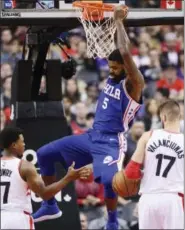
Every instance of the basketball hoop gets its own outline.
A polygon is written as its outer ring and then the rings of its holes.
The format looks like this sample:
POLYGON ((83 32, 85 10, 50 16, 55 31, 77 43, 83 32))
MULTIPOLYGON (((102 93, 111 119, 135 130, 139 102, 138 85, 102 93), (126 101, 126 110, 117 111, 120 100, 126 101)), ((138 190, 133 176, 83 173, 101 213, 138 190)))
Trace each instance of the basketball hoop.
MULTIPOLYGON (((76 1, 73 3, 73 7, 75 7, 78 12, 80 16, 79 19, 83 26, 86 34, 87 44, 87 56, 91 58, 95 58, 97 57, 104 58, 108 57, 110 53, 114 50, 115 50, 114 35, 116 31, 116 27, 114 21, 112 17, 112 13, 114 10, 115 6, 110 4, 105 4, 101 1, 76 1)), ((123 10, 125 14, 125 19, 127 16, 128 10, 128 6, 122 6, 123 10)))

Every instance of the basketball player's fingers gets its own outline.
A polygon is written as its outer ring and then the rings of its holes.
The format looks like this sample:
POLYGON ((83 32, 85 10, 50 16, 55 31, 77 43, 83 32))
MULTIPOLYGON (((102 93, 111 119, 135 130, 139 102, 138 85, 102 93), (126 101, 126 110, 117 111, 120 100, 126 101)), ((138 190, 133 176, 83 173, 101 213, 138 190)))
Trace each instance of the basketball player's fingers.
POLYGON ((69 168, 70 169, 71 169, 75 167, 75 163, 74 160, 69 168))
POLYGON ((80 170, 79 173, 79 174, 83 175, 81 174, 86 175, 90 175, 90 170, 86 169, 82 169, 84 170, 80 170))
POLYGON ((77 171, 90 170, 88 167, 84 166, 82 167, 75 170, 77 171))
POLYGON ((79 178, 85 180, 89 178, 86 176, 79 176, 81 177, 79 178))
POLYGON ((85 172, 87 171, 83 172, 79 172, 79 176, 81 177, 88 178, 90 176, 89 172, 85 172))
POLYGON ((82 176, 90 176, 90 171, 85 169, 86 170, 79 171, 79 175, 82 176))

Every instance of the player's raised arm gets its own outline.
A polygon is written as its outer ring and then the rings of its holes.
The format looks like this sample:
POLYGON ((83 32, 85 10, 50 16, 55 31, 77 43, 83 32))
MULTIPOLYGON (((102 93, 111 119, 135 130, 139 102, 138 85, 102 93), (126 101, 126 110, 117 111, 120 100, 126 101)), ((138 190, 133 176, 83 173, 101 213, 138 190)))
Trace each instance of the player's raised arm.
POLYGON ((123 58, 124 66, 127 77, 126 86, 128 92, 131 97, 139 103, 142 91, 142 90, 144 86, 144 80, 143 76, 137 67, 133 60, 132 55, 131 56, 129 45, 130 47, 130 41, 123 25, 123 19, 125 18, 125 14, 121 6, 115 7, 114 18, 116 24, 117 32, 117 47, 119 50, 123 58))
POLYGON ((47 186, 46 187, 42 179, 38 174, 36 171, 35 167, 30 163, 26 161, 22 161, 21 167, 20 169, 20 173, 22 177, 27 183, 30 189, 41 197, 42 199, 47 200, 54 196, 56 194, 69 184, 70 182, 79 178, 85 179, 86 178, 90 175, 90 169, 89 169, 85 167, 75 170, 74 167, 74 162, 71 167, 69 167, 68 171, 65 177, 64 177, 60 180, 59 181, 47 186))
POLYGON ((130 161, 126 167, 125 170, 125 175, 126 175, 128 179, 137 179, 141 178, 141 172, 140 170, 143 163, 144 162, 145 152, 146 145, 150 137, 151 133, 150 130, 149 132, 145 132, 141 137, 138 142, 137 145, 136 149, 130 161))

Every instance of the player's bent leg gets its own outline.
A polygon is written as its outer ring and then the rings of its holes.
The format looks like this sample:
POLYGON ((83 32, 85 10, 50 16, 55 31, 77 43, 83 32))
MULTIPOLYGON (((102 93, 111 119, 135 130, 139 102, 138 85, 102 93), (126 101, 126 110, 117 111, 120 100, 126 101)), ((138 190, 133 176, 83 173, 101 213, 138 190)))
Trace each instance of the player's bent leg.
MULTIPOLYGON (((59 162, 67 169, 71 165, 74 160, 75 162, 75 168, 79 168, 88 164, 92 163, 92 157, 89 152, 89 139, 87 133, 82 135, 65 137, 61 139, 54 141, 49 144, 44 146, 37 151, 37 155, 41 173, 44 181, 47 186, 55 181, 55 162, 59 162)), ((58 207, 55 199, 53 198, 49 200, 42 202, 42 206, 37 212, 33 214, 34 222, 38 222, 46 220, 51 219, 59 218, 62 214, 62 213, 58 207)))
MULTIPOLYGON (((47 185, 54 183, 56 181, 55 172, 55 163, 58 162, 64 163, 64 161, 59 151, 55 150, 53 146, 49 144, 38 149, 37 153, 38 163, 40 168, 40 172, 45 183, 47 185)), ((43 201, 41 207, 37 212, 32 215, 34 220, 34 222, 40 222, 45 220, 54 219, 61 217, 62 213, 57 204, 55 198, 53 198, 47 201, 43 201)))
POLYGON ((106 227, 107 230, 116 230, 118 229, 117 212, 117 195, 113 190, 112 185, 112 181, 113 177, 118 170, 117 165, 118 164, 114 164, 110 166, 106 165, 104 165, 104 169, 102 170, 101 179, 102 184, 104 184, 105 197, 105 201, 107 209, 108 215, 108 221, 106 227))
POLYGON ((94 176, 96 178, 100 178, 100 184, 101 182, 104 186, 105 194, 105 199, 108 215, 108 221, 106 227, 106 229, 117 230, 119 226, 118 227, 117 212, 117 194, 113 191, 112 184, 113 177, 118 171, 122 165, 124 154, 121 148, 120 147, 119 142, 116 138, 118 137, 109 138, 113 136, 107 135, 109 136, 104 135, 100 137, 96 135, 92 137, 95 139, 95 144, 91 151, 93 156, 93 160, 94 176), (114 140, 114 142, 111 141, 114 140))

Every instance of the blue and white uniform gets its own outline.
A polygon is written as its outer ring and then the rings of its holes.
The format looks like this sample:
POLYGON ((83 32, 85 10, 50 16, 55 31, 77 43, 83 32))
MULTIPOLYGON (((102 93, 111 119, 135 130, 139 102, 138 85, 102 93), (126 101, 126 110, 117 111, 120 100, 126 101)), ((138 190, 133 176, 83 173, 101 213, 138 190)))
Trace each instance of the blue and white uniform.
POLYGON ((78 168, 93 162, 94 176, 97 182, 104 184, 105 190, 105 196, 108 198, 114 198, 115 195, 112 189, 112 179, 115 173, 122 168, 122 163, 127 147, 127 142, 124 135, 128 130, 131 125, 136 114, 140 107, 140 104, 133 100, 127 93, 125 85, 125 80, 123 80, 118 83, 114 81, 111 77, 109 77, 104 88, 100 94, 93 127, 85 133, 81 135, 68 136, 50 143, 39 149, 37 153, 38 157, 38 161, 41 169, 41 174, 48 176, 54 175, 55 171, 54 166, 56 162, 60 162, 67 167, 71 165, 74 160, 76 162, 75 167, 78 168))

